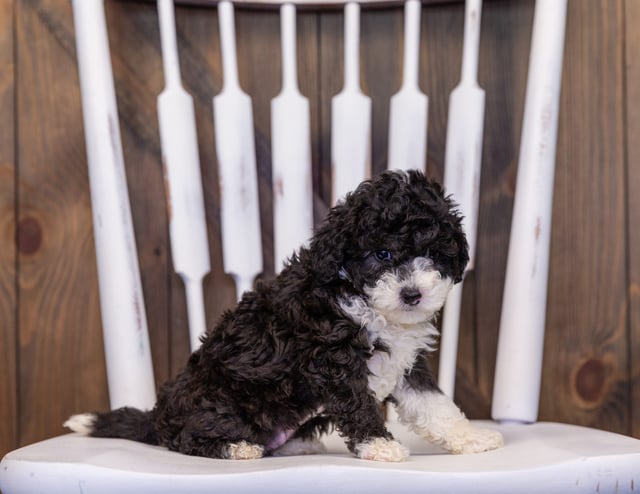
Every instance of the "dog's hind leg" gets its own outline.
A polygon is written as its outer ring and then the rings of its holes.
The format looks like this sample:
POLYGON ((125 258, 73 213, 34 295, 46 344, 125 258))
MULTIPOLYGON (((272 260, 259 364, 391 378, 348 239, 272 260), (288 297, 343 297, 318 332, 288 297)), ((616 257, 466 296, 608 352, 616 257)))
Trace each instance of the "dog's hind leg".
POLYGON ((169 449, 185 454, 193 456, 198 456, 221 459, 231 459, 235 460, 244 459, 255 459, 262 458, 265 453, 264 446, 244 440, 233 440, 217 438, 197 437, 186 437, 182 432, 176 439, 169 444, 169 449))
POLYGON ((226 458, 238 460, 247 459, 258 459, 264 457, 264 447, 260 445, 242 440, 240 441, 226 444, 226 458))
POLYGON ((162 443, 170 449, 187 455, 223 459, 255 459, 263 457, 266 449, 258 441, 250 426, 241 422, 238 418, 209 412, 202 412, 193 415, 171 436, 165 437, 162 443))

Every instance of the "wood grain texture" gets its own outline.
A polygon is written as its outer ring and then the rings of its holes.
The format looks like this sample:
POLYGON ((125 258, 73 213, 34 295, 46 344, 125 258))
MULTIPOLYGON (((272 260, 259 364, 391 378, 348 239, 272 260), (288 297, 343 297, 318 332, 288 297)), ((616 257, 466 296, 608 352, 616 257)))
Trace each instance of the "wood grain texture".
POLYGON ((321 136, 320 132, 321 124, 320 73, 320 60, 319 41, 320 37, 318 13, 299 11, 297 27, 297 56, 298 78, 300 92, 309 100, 310 115, 311 149, 314 214, 315 225, 324 217, 326 209, 326 202, 321 190, 321 172, 322 168, 321 147, 321 136))
POLYGON ((630 434, 628 358, 627 291, 625 185, 623 44, 623 6, 621 2, 602 2, 592 0, 571 2, 568 15, 559 129, 551 247, 550 275, 540 418, 593 426, 630 434))
POLYGON ((17 99, 17 119, 19 168, 18 179, 18 237, 29 231, 30 241, 19 249, 17 278, 19 307, 18 315, 20 366, 18 379, 20 444, 24 444, 63 432, 62 421, 75 411, 108 407, 96 274, 88 183, 70 3, 61 3, 55 0, 17 1, 16 10, 18 94, 17 99))
POLYGON ((399 89, 402 82, 402 58, 403 24, 402 20, 403 8, 398 8, 369 10, 362 7, 361 22, 360 60, 362 79, 362 92, 372 99, 371 150, 371 174, 378 174, 387 168, 388 154, 389 113, 390 101, 391 96, 399 89), (385 53, 384 58, 379 55, 385 53))
POLYGON ((2 0, 0 4, 0 192, 0 362, 0 447, 0 457, 17 446, 18 440, 17 376, 16 331, 15 255, 15 176, 16 170, 14 114, 15 80, 13 21, 15 4, 13 0, 2 0))
POLYGON ((319 135, 317 136, 320 161, 314 179, 314 190, 318 191, 319 200, 314 211, 316 225, 324 218, 331 204, 332 191, 331 192, 331 98, 340 92, 343 86, 344 30, 342 22, 344 17, 342 12, 332 12, 318 13, 319 36, 318 47, 319 72, 318 77, 319 92, 318 96, 319 102, 318 123, 319 135))
POLYGON ((626 164, 627 232, 629 280, 628 292, 629 302, 629 341, 628 352, 630 360, 631 394, 629 398, 632 436, 640 437, 640 258, 640 185, 640 148, 637 137, 640 133, 640 32, 637 28, 640 23, 640 2, 633 0, 625 0, 624 30, 626 43, 624 64, 626 85, 625 105, 626 111, 626 129, 625 140, 627 157, 626 164))
MULTIPOLYGON (((294 3, 300 8, 305 9, 319 9, 340 8, 345 4, 344 0, 298 0, 294 3)), ((253 8, 273 9, 277 8, 282 4, 282 0, 233 0, 237 5, 253 8)), ((369 6, 381 6, 385 7, 402 5, 400 0, 360 0, 359 3, 369 6)), ((218 4, 217 0, 176 0, 176 3, 181 4, 210 7, 214 7, 218 4)), ((422 4, 437 4, 459 2, 464 0, 422 0, 422 4)))

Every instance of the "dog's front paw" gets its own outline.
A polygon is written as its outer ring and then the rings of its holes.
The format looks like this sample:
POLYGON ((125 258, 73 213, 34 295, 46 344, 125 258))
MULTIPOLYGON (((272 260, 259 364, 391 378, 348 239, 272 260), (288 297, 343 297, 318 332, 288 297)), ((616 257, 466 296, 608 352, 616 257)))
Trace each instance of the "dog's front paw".
POLYGON ((397 441, 393 440, 389 440, 378 437, 366 442, 356 445, 355 450, 355 454, 360 458, 369 460, 391 462, 398 462, 407 459, 409 455, 409 450, 397 441))
POLYGON ((497 431, 488 429, 480 429, 472 427, 467 427, 464 432, 456 437, 450 438, 447 445, 452 453, 461 454, 470 454, 493 450, 501 447, 505 444, 501 433, 497 431))
POLYGON ((236 460, 251 459, 258 459, 264 457, 264 448, 260 445, 249 443, 245 441, 238 441, 240 442, 227 444, 227 458, 236 460))

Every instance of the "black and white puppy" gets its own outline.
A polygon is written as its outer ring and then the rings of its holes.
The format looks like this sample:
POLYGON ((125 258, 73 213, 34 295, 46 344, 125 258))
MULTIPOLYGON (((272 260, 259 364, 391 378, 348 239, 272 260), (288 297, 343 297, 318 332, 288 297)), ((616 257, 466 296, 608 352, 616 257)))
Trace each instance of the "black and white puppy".
POLYGON ((386 172, 363 183, 332 209, 306 248, 302 247, 274 280, 258 282, 254 291, 246 292, 235 309, 226 312, 179 375, 161 388, 156 406, 148 412, 125 407, 111 412, 75 415, 65 425, 71 429, 97 437, 117 437, 161 445, 186 454, 217 458, 252 459, 286 450, 300 452, 313 440, 334 426, 356 456, 370 460, 401 461, 410 453, 386 430, 382 403, 389 401, 395 405, 400 419, 419 435, 455 453, 473 453, 497 448, 503 443, 499 432, 474 428, 455 404, 438 389, 426 359, 435 346, 438 334, 433 322, 453 284, 461 280, 469 254, 459 215, 441 187, 418 172, 386 172))

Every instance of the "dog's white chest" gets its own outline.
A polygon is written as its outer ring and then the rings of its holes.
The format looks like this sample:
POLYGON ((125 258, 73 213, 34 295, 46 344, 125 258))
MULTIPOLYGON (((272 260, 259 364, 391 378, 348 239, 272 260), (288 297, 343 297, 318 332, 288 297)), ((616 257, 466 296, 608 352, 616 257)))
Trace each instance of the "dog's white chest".
POLYGON ((388 397, 402 380, 405 373, 411 369, 420 350, 426 347, 425 340, 409 330, 407 334, 398 333, 397 330, 381 339, 388 351, 377 350, 367 362, 370 373, 368 385, 378 400, 382 401, 388 397))
POLYGON ((370 372, 369 379, 369 387, 373 392, 378 400, 382 401, 390 395, 391 395, 397 384, 404 372, 397 363, 392 362, 389 354, 377 350, 367 363, 370 372))
POLYGON ((381 402, 392 394, 397 385, 401 383, 406 372, 412 368, 418 354, 422 350, 432 351, 439 332, 429 321, 408 325, 399 325, 389 324, 387 320, 366 304, 363 299, 356 297, 341 301, 340 307, 352 320, 366 329, 372 346, 378 341, 385 350, 376 350, 367 362, 370 375, 368 381, 369 388, 381 402))

